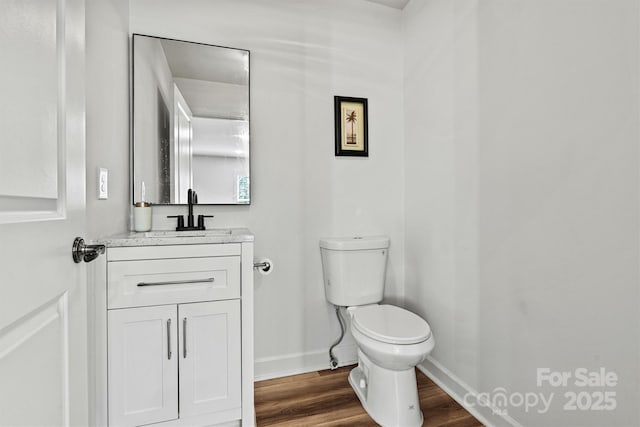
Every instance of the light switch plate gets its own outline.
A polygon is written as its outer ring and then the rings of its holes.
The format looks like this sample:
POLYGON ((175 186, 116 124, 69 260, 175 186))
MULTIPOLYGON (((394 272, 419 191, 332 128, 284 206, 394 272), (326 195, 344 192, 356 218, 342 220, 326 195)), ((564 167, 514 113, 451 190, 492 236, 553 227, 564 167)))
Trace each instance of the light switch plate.
POLYGON ((98 199, 103 200, 108 199, 108 169, 104 168, 99 168, 98 181, 98 199))

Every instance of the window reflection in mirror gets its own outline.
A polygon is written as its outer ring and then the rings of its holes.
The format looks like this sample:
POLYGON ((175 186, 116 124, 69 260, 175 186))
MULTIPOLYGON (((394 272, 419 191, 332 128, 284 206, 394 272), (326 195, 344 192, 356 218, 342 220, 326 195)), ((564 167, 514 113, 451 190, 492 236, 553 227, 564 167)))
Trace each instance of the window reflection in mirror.
POLYGON ((249 128, 249 51, 134 34, 133 42, 133 202, 141 200, 141 183, 145 183, 147 201, 157 204, 187 204, 187 189, 196 189, 200 204, 250 204, 249 128))

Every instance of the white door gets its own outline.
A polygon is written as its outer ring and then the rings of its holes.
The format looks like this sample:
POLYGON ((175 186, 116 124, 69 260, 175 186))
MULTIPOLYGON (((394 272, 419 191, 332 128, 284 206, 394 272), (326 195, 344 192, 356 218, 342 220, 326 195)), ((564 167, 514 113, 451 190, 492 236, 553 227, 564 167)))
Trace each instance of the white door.
POLYGON ((178 195, 178 201, 174 203, 187 203, 187 193, 189 188, 193 188, 192 177, 192 112, 185 100, 178 87, 174 83, 174 115, 175 137, 175 147, 176 169, 175 174, 177 183, 176 188, 178 195))
POLYGON ((0 425, 87 425, 86 269, 83 264, 74 264, 71 254, 73 239, 85 232, 84 69, 84 0, 0 0, 0 139, 0 425))
POLYGON ((181 417, 192 416, 237 408, 241 407, 241 385, 240 300, 235 300, 219 301, 178 305, 180 345, 180 407, 181 417))
POLYGON ((164 305, 148 307, 112 310, 108 310, 108 392, 109 424, 115 426, 129 426, 149 424, 178 418, 178 366, 176 322, 177 305, 164 305))

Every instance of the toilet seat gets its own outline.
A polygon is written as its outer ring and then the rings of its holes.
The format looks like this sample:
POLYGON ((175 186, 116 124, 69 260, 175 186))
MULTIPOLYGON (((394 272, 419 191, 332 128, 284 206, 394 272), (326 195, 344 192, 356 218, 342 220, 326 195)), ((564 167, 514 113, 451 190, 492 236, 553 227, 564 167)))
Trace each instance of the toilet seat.
POLYGON ((391 344, 414 344, 422 342, 431 337, 431 331, 430 327, 426 321, 417 315, 409 311, 399 307, 390 305, 373 305, 359 308, 353 312, 352 324, 358 331, 367 336, 378 341, 391 344))

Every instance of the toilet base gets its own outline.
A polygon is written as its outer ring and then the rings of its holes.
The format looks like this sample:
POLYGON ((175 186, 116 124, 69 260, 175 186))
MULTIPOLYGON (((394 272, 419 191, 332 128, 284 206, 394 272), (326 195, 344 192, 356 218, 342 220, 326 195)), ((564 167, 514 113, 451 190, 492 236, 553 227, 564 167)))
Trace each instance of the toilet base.
POLYGON ((379 424, 385 427, 417 427, 422 426, 423 416, 420 409, 415 372, 415 368, 401 371, 394 371, 374 365, 361 350, 358 350, 359 361, 358 366, 349 373, 349 382, 367 413, 379 424))

